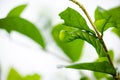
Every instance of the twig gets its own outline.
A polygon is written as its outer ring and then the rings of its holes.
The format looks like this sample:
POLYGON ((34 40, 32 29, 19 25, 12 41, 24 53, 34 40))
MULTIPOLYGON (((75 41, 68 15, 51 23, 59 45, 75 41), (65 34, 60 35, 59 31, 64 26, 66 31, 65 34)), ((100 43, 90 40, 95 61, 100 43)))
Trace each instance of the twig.
POLYGON ((107 54, 106 54, 109 61, 112 66, 114 67, 114 66, 111 59, 110 55, 108 54, 108 50, 103 39, 100 40, 102 40, 102 44, 107 54))
POLYGON ((79 6, 85 14, 93 27, 96 33, 97 34, 99 39, 101 39, 101 35, 100 35, 92 21, 92 20, 88 13, 82 4, 81 5, 78 1, 74 0, 69 0, 71 1, 79 6))
POLYGON ((71 1, 79 6, 83 11, 87 17, 89 21, 94 29, 99 39, 102 40, 103 46, 106 52, 107 52, 107 56, 109 60, 111 65, 114 67, 111 59, 110 58, 109 53, 108 55, 108 51, 103 39, 102 38, 102 37, 97 30, 93 22, 92 21, 92 20, 88 13, 82 4, 81 4, 77 1, 75 0, 71 0, 71 1))
MULTIPOLYGON (((94 24, 92 21, 92 20, 88 13, 82 4, 81 5, 78 1, 74 0, 69 0, 71 1, 80 7, 87 17, 89 21, 94 29, 100 41, 101 39, 102 43, 102 44, 106 52, 107 57, 110 63, 113 67, 114 68, 115 68, 111 59, 108 53, 108 50, 102 37, 99 33, 94 24)), ((118 80, 118 76, 119 76, 117 72, 116 71, 115 80, 118 80)))
POLYGON ((115 78, 115 80, 119 80, 119 73, 117 71, 115 78))

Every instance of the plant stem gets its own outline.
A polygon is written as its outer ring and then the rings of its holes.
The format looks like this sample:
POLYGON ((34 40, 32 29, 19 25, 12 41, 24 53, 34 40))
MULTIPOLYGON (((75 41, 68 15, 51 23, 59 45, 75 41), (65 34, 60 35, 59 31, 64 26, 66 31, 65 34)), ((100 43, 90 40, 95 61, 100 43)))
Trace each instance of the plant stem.
MULTIPOLYGON (((108 55, 108 50, 102 37, 102 35, 100 35, 93 22, 92 21, 92 20, 88 13, 82 4, 81 5, 78 1, 74 0, 69 0, 71 1, 80 7, 84 13, 87 17, 89 21, 94 29, 100 41, 101 39, 102 43, 102 44, 106 52, 106 54, 110 64, 114 67, 112 68, 115 68, 109 54, 108 55)), ((113 76, 115 80, 118 80, 119 75, 116 71, 116 74, 117 75, 113 76)))
POLYGON ((101 38, 101 36, 97 30, 94 24, 93 23, 91 18, 86 10, 83 5, 78 2, 79 1, 73 0, 69 0, 71 1, 79 6, 85 14, 93 27, 95 31, 98 36, 98 38, 101 38))
POLYGON ((114 66, 111 59, 109 54, 108 54, 108 50, 103 39, 101 39, 102 41, 103 46, 105 50, 107 53, 107 54, 106 54, 109 61, 112 66, 114 67, 114 66))
POLYGON ((101 39, 102 43, 102 44, 104 48, 107 53, 107 56, 111 65, 113 66, 112 60, 111 60, 109 55, 108 52, 107 48, 103 39, 102 38, 102 37, 97 30, 93 22, 92 21, 92 20, 88 13, 82 4, 81 5, 78 1, 74 0, 71 0, 72 2, 76 4, 80 7, 87 17, 89 21, 94 29, 100 41, 101 39))
POLYGON ((115 80, 119 80, 119 73, 116 73, 115 80))

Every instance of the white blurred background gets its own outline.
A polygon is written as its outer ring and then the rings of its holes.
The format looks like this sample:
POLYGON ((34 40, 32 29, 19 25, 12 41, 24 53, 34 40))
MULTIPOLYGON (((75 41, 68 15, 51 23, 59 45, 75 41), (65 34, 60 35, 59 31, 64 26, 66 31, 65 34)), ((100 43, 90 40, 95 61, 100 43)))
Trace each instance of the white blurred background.
MULTIPOLYGON (((21 16, 22 17, 30 21, 40 28, 47 44, 47 49, 50 51, 48 52, 43 51, 39 45, 30 39, 16 32, 11 32, 13 33, 9 35, 5 30, 0 30, 0 64, 2 69, 2 73, 1 80, 6 80, 6 75, 7 77, 10 68, 13 67, 20 73, 23 75, 31 74, 36 73, 40 74, 42 76, 42 80, 79 80, 79 74, 76 70, 66 69, 58 69, 57 66, 59 65, 63 65, 70 64, 58 58, 51 53, 54 53, 68 60, 69 60, 65 54, 64 56, 64 54, 55 43, 51 37, 50 32, 50 27, 51 27, 61 22, 63 22, 62 21, 58 15, 61 11, 65 10, 68 6, 73 8, 79 11, 85 18, 85 16, 81 10, 74 4, 68 0, 0 0, 0 18, 4 18, 11 9, 19 5, 24 4, 28 4, 27 8, 25 10, 21 16), (45 26, 49 21, 50 26, 46 27, 45 26)), ((93 20, 94 22, 94 11, 97 6, 100 6, 106 9, 120 5, 120 0, 77 0, 79 1, 85 6, 93 20)), ((119 56, 120 58, 120 39, 109 31, 112 29, 109 29, 105 34, 104 39, 107 45, 108 49, 113 49, 115 53, 115 58, 116 60, 119 56)), ((83 53, 84 53, 82 59, 78 62, 87 62, 94 61, 97 57, 97 55, 94 49, 90 45, 86 43, 85 45, 86 45, 84 50, 83 53)), ((86 71, 85 74, 89 75, 91 77, 90 71, 86 71)))

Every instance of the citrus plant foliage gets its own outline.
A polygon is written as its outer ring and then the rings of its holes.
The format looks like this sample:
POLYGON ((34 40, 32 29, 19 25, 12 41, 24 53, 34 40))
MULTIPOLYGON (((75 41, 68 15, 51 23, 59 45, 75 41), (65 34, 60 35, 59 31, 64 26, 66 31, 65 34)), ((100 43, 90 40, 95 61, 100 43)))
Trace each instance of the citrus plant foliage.
POLYGON ((6 17, 2 19, 0 19, 0 28, 3 29, 4 29, 9 33, 13 32, 11 31, 16 31, 22 34, 27 36, 36 42, 44 49, 45 49, 45 43, 42 36, 40 31, 39 30, 34 24, 29 21, 25 19, 20 17, 20 16, 22 12, 25 8, 27 5, 21 5, 17 7, 12 10, 8 13, 7 17, 6 17))
POLYGON ((73 40, 75 41, 65 42, 60 40, 59 36, 62 37, 64 36, 62 35, 63 36, 59 35, 59 32, 60 34, 62 29, 66 29, 70 31, 71 31, 75 30, 67 26, 59 24, 60 25, 55 26, 52 30, 52 35, 55 41, 58 45, 64 52, 71 60, 73 62, 78 61, 82 53, 83 45, 84 45, 84 41, 79 39, 73 40))
MULTIPOLYGON (((83 48, 84 46, 84 42, 87 42, 94 47, 95 50, 98 55, 98 59, 94 62, 88 63, 89 62, 84 63, 80 63, 64 66, 67 68, 79 69, 95 71, 93 73, 94 77, 95 75, 96 80, 101 80, 102 78, 106 78, 106 80, 113 80, 113 78, 109 77, 108 74, 115 76, 117 71, 114 66, 111 65, 108 59, 107 53, 108 55, 110 55, 112 61, 114 58, 114 53, 111 49, 107 52, 106 51, 103 44, 103 40, 98 37, 95 31, 89 28, 89 26, 84 18, 81 14, 72 8, 69 7, 63 11, 59 14, 60 18, 65 22, 57 25, 52 28, 51 34, 54 40, 61 50, 63 50, 64 54, 69 57, 69 59, 73 62, 80 60, 82 53, 83 48)), ((0 29, 4 29, 5 30, 9 33, 13 32, 11 31, 16 31, 30 38, 41 46, 44 50, 46 49, 46 45, 43 37, 40 30, 31 22, 21 17, 20 16, 27 5, 25 4, 16 7, 10 11, 6 17, 2 19, 0 19, 0 29)), ((95 11, 95 19, 94 24, 101 35, 104 36, 104 32, 110 28, 112 28, 112 32, 115 33, 120 39, 120 6, 117 6, 117 7, 107 10, 104 9, 100 7, 97 7, 95 11)), ((11 68, 10 72, 9 72, 7 80, 40 80, 40 76, 36 74, 35 75, 21 76, 15 69, 11 68)), ((91 80, 86 76, 81 76, 83 77, 79 80, 91 80)))
MULTIPOLYGON (((106 60, 108 56, 107 55, 107 54, 111 56, 112 59, 111 52, 110 50, 110 54, 108 54, 104 47, 103 42, 103 40, 98 37, 97 36, 94 31, 89 28, 85 20, 80 13, 79 13, 75 10, 69 7, 68 8, 64 10, 64 11, 59 14, 59 15, 64 21, 63 25, 62 23, 61 26, 62 27, 64 26, 62 25, 69 27, 74 30, 72 30, 62 29, 60 32, 60 39, 63 41, 68 42, 72 41, 71 42, 75 40, 80 39, 85 41, 92 45, 96 50, 96 53, 97 51, 99 57, 97 61, 96 62, 86 63, 80 63, 66 66, 66 68, 81 69, 85 70, 89 70, 98 72, 102 72, 101 74, 103 73, 110 74, 114 76, 116 75, 116 69, 110 64, 108 60, 106 60)), ((101 33, 102 37, 104 36, 103 32, 112 27, 113 27, 113 31, 119 36, 118 30, 119 32, 120 30, 120 7, 118 7, 120 6, 116 7, 112 9, 108 10, 104 10, 103 8, 97 7, 97 9, 95 11, 95 21, 94 23, 100 33, 101 33)))
POLYGON ((7 80, 41 80, 41 77, 37 74, 30 75, 24 76, 20 75, 14 68, 11 68, 8 75, 7 80))

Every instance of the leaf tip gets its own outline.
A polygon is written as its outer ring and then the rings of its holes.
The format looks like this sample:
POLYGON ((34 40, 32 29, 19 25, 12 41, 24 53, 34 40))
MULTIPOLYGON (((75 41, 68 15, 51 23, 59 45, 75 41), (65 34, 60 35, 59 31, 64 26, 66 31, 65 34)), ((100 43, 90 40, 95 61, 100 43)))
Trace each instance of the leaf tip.
POLYGON ((20 16, 24 9, 26 8, 27 4, 26 2, 25 4, 24 4, 17 6, 10 11, 7 16, 8 17, 16 17, 20 16))
POLYGON ((62 19, 66 13, 72 8, 69 7, 68 6, 65 10, 60 13, 59 14, 59 15, 62 19))

